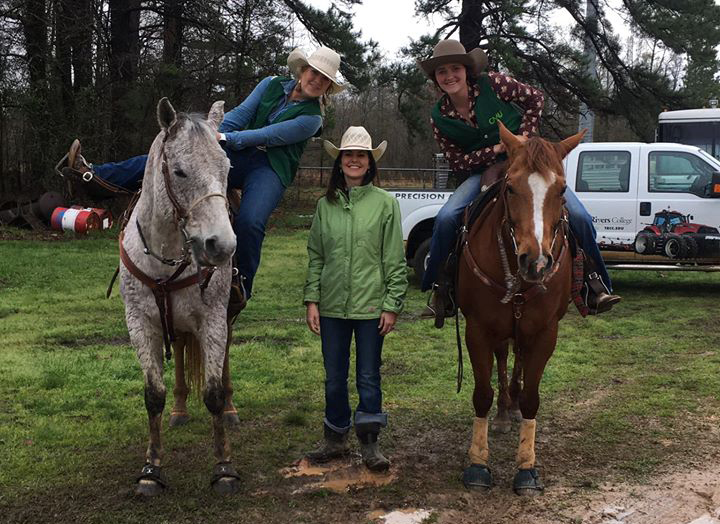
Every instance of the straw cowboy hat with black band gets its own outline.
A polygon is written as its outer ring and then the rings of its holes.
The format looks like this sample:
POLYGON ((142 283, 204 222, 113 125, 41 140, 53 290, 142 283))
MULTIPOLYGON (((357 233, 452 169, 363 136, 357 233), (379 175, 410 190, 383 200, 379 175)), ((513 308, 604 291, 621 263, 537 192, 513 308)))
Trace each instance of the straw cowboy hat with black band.
POLYGON ((468 68, 468 72, 474 76, 477 76, 487 68, 488 60, 486 53, 480 48, 476 48, 467 53, 464 46, 459 41, 450 39, 442 40, 434 47, 432 56, 424 61, 417 60, 418 65, 426 74, 429 78, 434 80, 434 75, 435 71, 439 66, 454 63, 459 63, 464 65, 468 68))
POLYGON ((290 52, 287 60, 287 64, 291 72, 296 79, 300 77, 303 67, 308 66, 312 67, 326 77, 331 80, 332 84, 328 89, 327 94, 335 94, 342 91, 346 88, 338 82, 337 77, 338 70, 341 62, 341 58, 339 54, 329 48, 323 46, 316 49, 308 58, 301 49, 297 48, 290 52))
POLYGON ((342 151, 365 151, 371 154, 376 162, 383 156, 387 146, 387 141, 383 141, 374 148, 372 148, 372 140, 370 135, 364 127, 360 126, 351 126, 346 130, 341 139, 340 148, 336 147, 333 143, 327 140, 323 141, 324 148, 329 155, 334 159, 338 157, 342 151))

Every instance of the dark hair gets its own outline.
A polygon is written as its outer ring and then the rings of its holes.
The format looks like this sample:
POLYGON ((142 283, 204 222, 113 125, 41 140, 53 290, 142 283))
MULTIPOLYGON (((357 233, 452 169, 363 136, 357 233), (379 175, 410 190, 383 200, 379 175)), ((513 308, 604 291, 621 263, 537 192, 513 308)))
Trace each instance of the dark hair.
MULTIPOLYGON (((342 170, 341 161, 344 151, 340 151, 334 163, 331 175, 325 195, 328 201, 335 203, 337 200, 336 190, 340 189, 347 192, 347 189, 344 175, 342 170)), ((369 163, 367 171, 363 178, 361 185, 366 185, 372 182, 375 178, 377 174, 377 169, 375 160, 371 151, 367 151, 369 163)))

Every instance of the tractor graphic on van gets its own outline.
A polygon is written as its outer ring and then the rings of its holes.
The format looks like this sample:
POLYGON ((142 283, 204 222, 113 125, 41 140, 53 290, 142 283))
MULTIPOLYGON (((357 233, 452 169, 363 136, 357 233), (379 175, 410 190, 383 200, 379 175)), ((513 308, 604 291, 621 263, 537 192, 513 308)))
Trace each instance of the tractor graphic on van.
POLYGON ((654 214, 654 221, 636 235, 633 246, 636 253, 643 255, 661 255, 673 259, 687 259, 707 257, 712 257, 720 255, 720 231, 715 227, 691 222, 693 215, 686 215, 676 211, 664 210, 654 214))

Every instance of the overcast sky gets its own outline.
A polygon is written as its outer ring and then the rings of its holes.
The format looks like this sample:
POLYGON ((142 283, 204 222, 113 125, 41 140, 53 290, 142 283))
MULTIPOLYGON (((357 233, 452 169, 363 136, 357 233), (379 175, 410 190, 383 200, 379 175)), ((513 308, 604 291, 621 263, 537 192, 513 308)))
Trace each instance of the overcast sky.
MULTIPOLYGON (((401 47, 407 45, 411 38, 416 38, 423 34, 429 33, 434 30, 436 25, 441 23, 442 19, 438 17, 434 20, 427 21, 414 17, 414 6, 415 0, 364 0, 362 5, 353 7, 355 30, 362 30, 363 40, 373 39, 378 42, 387 59, 393 59, 401 47)), ((308 0, 309 4, 326 11, 331 4, 330 0, 308 0)))
MULTIPOLYGON (((372 39, 378 42, 387 59, 393 60, 402 46, 407 45, 411 38, 416 38, 421 35, 431 33, 444 22, 442 17, 436 15, 428 20, 414 17, 414 8, 415 0, 364 0, 362 5, 353 6, 355 29, 362 30, 363 40, 372 39)), ((606 10, 606 14, 614 29, 619 35, 622 41, 629 33, 618 13, 611 8, 606 10)), ((565 10, 555 10, 552 22, 558 25, 561 30, 567 31, 573 24, 573 20, 565 10)), ((306 0, 309 4, 320 9, 327 10, 331 4, 331 0, 306 0)), ((618 7, 622 4, 622 0, 606 0, 610 7, 618 7)), ((720 4, 720 0, 714 1, 720 4)), ((460 6, 459 0, 456 6, 460 6)), ((457 38, 458 34, 452 35, 457 38)))

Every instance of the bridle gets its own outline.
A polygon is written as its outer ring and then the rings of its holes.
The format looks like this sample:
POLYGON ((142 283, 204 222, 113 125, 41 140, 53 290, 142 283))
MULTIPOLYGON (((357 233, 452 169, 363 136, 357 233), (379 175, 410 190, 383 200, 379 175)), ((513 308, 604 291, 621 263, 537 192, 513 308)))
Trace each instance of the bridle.
MULTIPOLYGON (((182 253, 179 258, 171 259, 166 258, 159 255, 150 248, 147 243, 139 222, 136 218, 136 225, 142 243, 144 248, 144 254, 151 256, 166 265, 173 266, 184 265, 183 270, 190 264, 192 255, 190 247, 192 242, 186 228, 186 226, 191 217, 191 212, 195 208, 203 201, 212 197, 220 197, 225 201, 226 209, 230 208, 225 194, 215 192, 200 197, 193 202, 186 211, 180 203, 172 186, 165 147, 168 138, 172 129, 172 126, 165 133, 161 146, 162 157, 161 162, 161 169, 164 181, 166 194, 171 203, 175 222, 183 237, 183 244, 182 253)), ((197 260, 198 266, 208 267, 197 260)))
MULTIPOLYGON (((517 295, 524 281, 519 270, 512 274, 503 236, 503 230, 507 233, 511 241, 513 255, 517 257, 518 247, 514 227, 514 223, 510 214, 510 207, 507 200, 508 188, 508 178, 506 174, 500 191, 503 201, 503 218, 500 227, 496 230, 496 234, 504 276, 506 292, 499 302, 506 304, 517 295)), ((554 252, 556 243, 558 238, 567 239, 567 230, 569 226, 567 211, 564 206, 560 218, 553 227, 553 238, 550 249, 550 254, 554 252), (560 231, 564 234, 559 235, 560 231)), ((547 283, 556 273, 559 268, 560 259, 564 254, 567 245, 564 241, 559 257, 553 263, 551 270, 545 273, 540 281, 535 283, 541 292, 545 292, 547 283)), ((520 318, 517 311, 515 311, 516 318, 520 318)))
MULTIPOLYGON (((473 256, 469 246, 469 232, 468 225, 471 205, 466 208, 458 245, 461 250, 466 263, 476 277, 485 285, 493 290, 502 304, 512 303, 513 317, 513 341, 518 355, 520 355, 518 344, 519 336, 519 324, 523 314, 523 306, 533 298, 547 291, 547 285, 559 270, 568 250, 568 226, 567 209, 563 209, 560 220, 554 226, 553 240, 550 251, 553 252, 558 238, 562 238, 561 250, 551 270, 547 272, 539 283, 535 283, 527 289, 522 290, 523 279, 518 270, 514 274, 511 269, 504 238, 504 234, 510 237, 513 254, 517 257, 517 242, 507 200, 507 186, 508 180, 507 176, 500 183, 499 191, 503 207, 503 218, 499 228, 495 231, 504 277, 504 285, 497 282, 482 270, 473 256)), ((457 393, 461 390, 463 373, 462 346, 459 323, 459 308, 456 308, 456 339, 458 350, 457 393)), ((499 197, 495 196, 485 207, 479 216, 475 219, 475 223, 481 223, 497 203, 499 197)), ((457 275, 454 287, 458 288, 457 275)))
MULTIPOLYGON (((217 267, 203 264, 197 259, 198 271, 193 275, 180 279, 180 275, 192 264, 191 240, 186 228, 191 216, 191 212, 204 200, 214 197, 222 197, 225 201, 226 209, 230 209, 226 195, 219 193, 210 193, 195 200, 186 210, 180 203, 172 186, 165 148, 172 126, 165 132, 161 146, 162 157, 161 170, 163 175, 166 194, 173 207, 174 220, 183 237, 183 246, 181 255, 177 258, 166 258, 154 252, 148 245, 142 231, 141 226, 137 218, 135 222, 143 247, 144 254, 152 257, 164 264, 176 268, 169 277, 153 278, 145 273, 133 262, 123 246, 125 220, 119 238, 119 249, 121 262, 131 274, 152 290, 159 312, 162 328, 166 360, 171 360, 171 345, 175 338, 172 310, 171 292, 198 284, 203 301, 205 291, 217 267)), ((119 271, 119 266, 110 283, 107 294, 109 298, 114 281, 119 271)), ((130 214, 139 197, 136 197, 126 212, 127 218, 130 214)))

